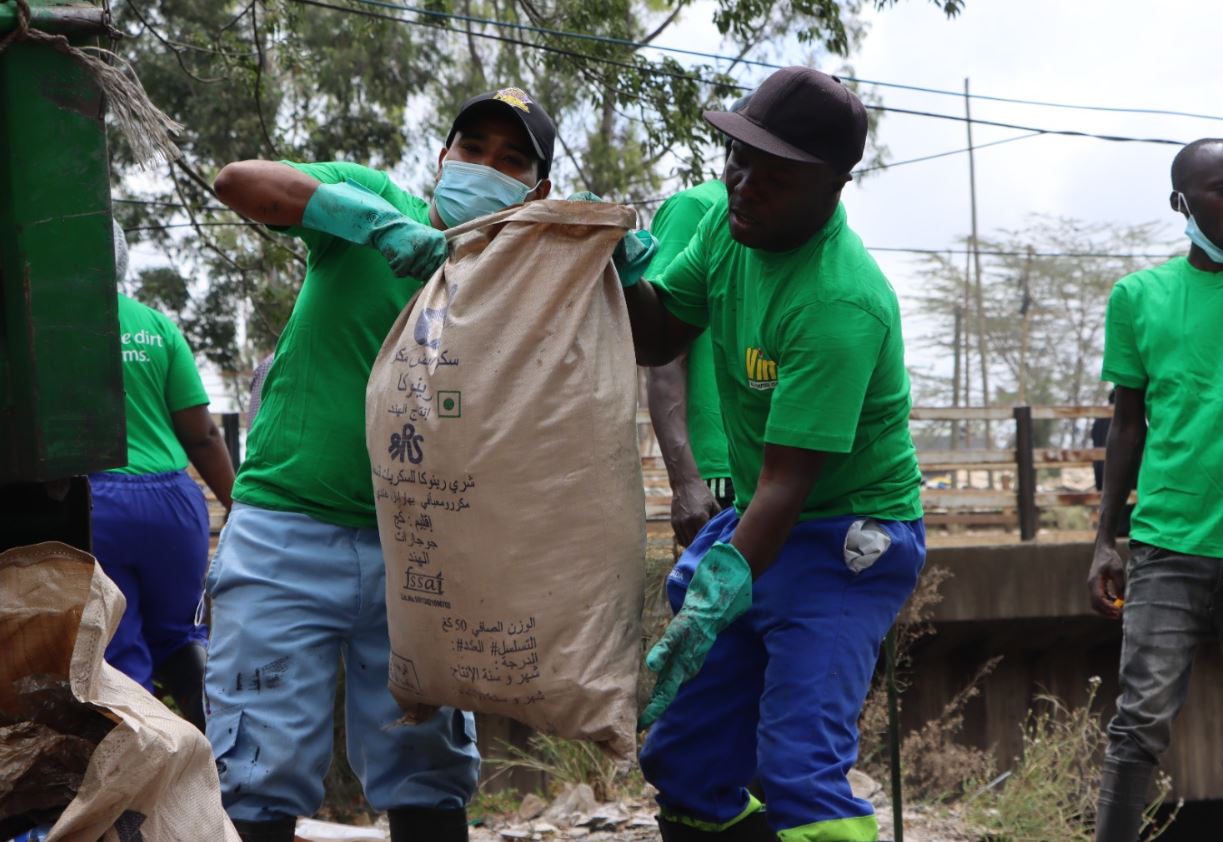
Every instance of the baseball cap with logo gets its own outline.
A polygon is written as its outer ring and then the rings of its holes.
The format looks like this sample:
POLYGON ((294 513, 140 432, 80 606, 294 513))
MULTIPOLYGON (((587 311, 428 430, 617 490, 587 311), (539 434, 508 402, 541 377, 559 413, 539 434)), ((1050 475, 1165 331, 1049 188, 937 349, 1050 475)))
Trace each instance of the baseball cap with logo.
POLYGON ((527 92, 517 87, 507 87, 499 90, 474 96, 462 104, 446 139, 446 146, 449 147, 464 121, 484 109, 504 108, 518 118, 530 139, 535 152, 540 161, 539 177, 544 178, 548 176, 553 158, 556 128, 551 118, 541 106, 533 100, 527 92))
POLYGON ((795 161, 826 164, 846 174, 862 159, 867 131, 866 110, 857 96, 835 77, 807 67, 793 66, 774 71, 753 93, 747 105, 738 113, 707 111, 703 115, 707 122, 735 140, 781 158, 795 161))

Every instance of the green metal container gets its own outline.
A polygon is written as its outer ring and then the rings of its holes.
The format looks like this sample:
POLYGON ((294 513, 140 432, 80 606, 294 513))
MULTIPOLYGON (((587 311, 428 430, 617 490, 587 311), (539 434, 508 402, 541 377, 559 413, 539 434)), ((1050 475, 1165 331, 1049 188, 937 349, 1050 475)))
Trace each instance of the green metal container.
MULTIPOLYGON (((18 482, 45 482, 126 464, 124 402, 112 237, 109 174, 103 98, 87 71, 75 60, 43 44, 18 41, 0 53, 0 486, 18 482)), ((82 5, 32 1, 36 20, 53 21, 59 10, 79 20, 82 5)), ((14 24, 13 3, 0 3, 0 36, 14 24)))

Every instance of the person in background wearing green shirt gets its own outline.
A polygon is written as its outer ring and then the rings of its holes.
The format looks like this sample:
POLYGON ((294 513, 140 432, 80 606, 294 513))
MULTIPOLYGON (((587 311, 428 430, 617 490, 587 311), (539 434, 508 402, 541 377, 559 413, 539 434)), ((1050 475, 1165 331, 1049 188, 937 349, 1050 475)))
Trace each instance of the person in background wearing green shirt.
MULTIPOLYGON (((672 492, 671 524, 679 546, 687 546, 710 518, 733 504, 734 494, 714 370, 712 341, 709 332, 704 332, 684 351, 668 365, 650 368, 647 373, 648 407, 672 492)), ((652 221, 651 232, 658 243, 650 271, 656 278, 685 249, 701 220, 715 202, 725 198, 726 187, 719 178, 683 190, 663 203, 652 221)), ((732 114, 741 111, 750 98, 742 97, 731 106, 732 114)))
POLYGON ((736 505, 711 519, 678 561, 667 587, 676 615, 645 661, 659 677, 640 724, 652 726, 640 756, 644 775, 657 789, 664 842, 711 840, 809 842, 875 840, 878 830, 871 803, 854 797, 846 777, 857 756, 857 722, 885 634, 914 586, 925 557, 919 470, 908 426, 910 394, 896 294, 849 226, 839 195, 864 150, 867 122, 864 106, 839 80, 807 67, 779 69, 761 84, 741 113, 705 112, 706 120, 734 140, 723 177, 728 192, 705 215, 689 245, 655 281, 624 286, 639 364, 664 365, 706 328, 711 335, 736 505), (746 788, 755 776, 763 792, 764 806, 746 788))
POLYGON ((1100 517, 1088 583, 1092 607, 1106 617, 1123 620, 1117 710, 1111 722, 1096 819, 1096 842, 1133 842, 1138 838, 1147 794, 1158 758, 1169 748, 1173 721, 1186 699, 1191 668, 1200 642, 1220 639, 1222 626, 1218 593, 1223 561, 1223 441, 1218 433, 1223 386, 1217 335, 1223 319, 1223 139, 1202 139, 1186 145, 1176 156, 1171 167, 1171 208, 1188 219, 1189 255, 1119 279, 1108 300, 1102 380, 1115 383, 1114 413, 1107 439, 1100 517), (1115 540, 1136 480, 1139 498, 1131 516, 1129 562, 1121 562, 1115 540))
POLYGON ((207 672, 208 734, 217 758, 224 804, 244 841, 292 842, 297 817, 315 814, 323 799, 323 778, 331 759, 332 713, 340 659, 344 659, 348 759, 374 809, 389 812, 391 839, 448 842, 467 839, 466 806, 477 785, 479 766, 472 715, 447 707, 419 726, 395 727, 402 713, 387 687, 389 666, 385 579, 365 436, 365 389, 371 368, 387 332, 405 305, 448 255, 443 230, 516 203, 548 197, 556 127, 542 107, 520 88, 505 88, 467 100, 460 108, 440 154, 433 201, 408 194, 381 172, 351 163, 236 162, 222 168, 215 185, 220 200, 246 216, 300 238, 309 250, 305 280, 266 377, 234 493, 236 502, 207 579, 214 625, 207 672))
MULTIPOLYGON (((209 401, 191 351, 178 328, 168 317, 125 295, 117 295, 126 409, 127 463, 124 467, 91 475, 93 548, 100 565, 125 595, 126 609, 105 654, 106 660, 152 692, 155 680, 173 697, 184 717, 203 730, 204 718, 202 697, 207 631, 199 614, 209 550, 209 518, 202 490, 184 470, 190 461, 227 511, 230 507, 234 473, 226 446, 208 410, 209 401)), ((119 283, 127 276, 128 252, 123 229, 114 225, 116 277, 119 283)))

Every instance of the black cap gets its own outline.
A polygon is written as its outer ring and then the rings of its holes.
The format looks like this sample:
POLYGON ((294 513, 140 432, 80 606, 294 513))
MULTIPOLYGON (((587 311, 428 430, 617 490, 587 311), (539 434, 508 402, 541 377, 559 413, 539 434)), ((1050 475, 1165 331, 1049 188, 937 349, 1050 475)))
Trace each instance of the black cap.
POLYGON ((708 111, 703 114, 707 122, 734 139, 778 157, 801 162, 824 163, 846 174, 862 159, 867 131, 867 113, 860 100, 835 77, 810 68, 794 66, 775 71, 753 92, 747 105, 738 113, 708 111))
POLYGON ((463 103, 458 112, 446 140, 446 147, 450 146, 463 120, 477 110, 483 108, 506 108, 519 119, 530 139, 540 163, 539 174, 540 179, 547 177, 550 171, 556 134, 555 124, 545 110, 522 89, 517 87, 510 87, 474 96, 463 103))

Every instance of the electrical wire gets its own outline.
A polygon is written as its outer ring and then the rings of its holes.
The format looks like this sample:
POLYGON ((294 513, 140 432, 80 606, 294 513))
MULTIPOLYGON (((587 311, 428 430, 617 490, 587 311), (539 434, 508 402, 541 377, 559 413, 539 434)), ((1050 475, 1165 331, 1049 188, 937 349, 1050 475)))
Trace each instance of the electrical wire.
POLYGON ((251 222, 205 222, 189 223, 174 223, 125 227, 123 232, 128 233, 139 231, 150 231, 183 228, 232 226, 237 227, 261 227, 263 223, 251 222))
MULTIPOLYGON (((1049 252, 1028 251, 984 250, 974 252, 983 256, 1004 257, 1063 258, 1086 259, 1155 259, 1166 260, 1184 255, 1172 253, 1049 252)), ((962 248, 944 248, 940 249, 926 248, 868 246, 867 250, 873 252, 906 253, 925 255, 961 255, 974 254, 973 250, 962 248)))
MULTIPOLYGON (((475 23, 519 31, 641 49, 650 49, 682 55, 780 70, 784 65, 722 54, 661 45, 622 38, 571 31, 406 5, 380 0, 352 0, 365 5, 393 9, 429 17, 475 23)), ((1074 110, 1184 117, 1217 121, 1223 121, 1223 116, 1164 109, 1086 105, 968 93, 967 97, 987 101, 1074 110)), ((842 80, 867 85, 963 98, 966 92, 838 75, 842 80)))
MULTIPOLYGON (((867 104, 866 109, 871 110, 1003 128, 1008 128, 1032 133, 1087 138, 1115 142, 1128 142, 1183 146, 1185 141, 1162 138, 1147 138, 1119 135, 1110 135, 1065 129, 1053 129, 932 112, 867 104)), ((576 59, 645 72, 654 75, 713 85, 720 84, 744 92, 751 90, 748 86, 731 82, 721 82, 696 75, 583 54, 578 51, 486 33, 470 32, 437 24, 434 28, 568 56, 576 59)), ((344 13, 391 21, 411 26, 420 24, 403 18, 350 7, 337 6, 315 0, 293 0, 298 3, 344 13)), ((404 8, 391 4, 382 4, 381 0, 353 0, 368 5, 390 5, 395 8, 404 8)))
MULTIPOLYGON (((143 200, 123 198, 113 198, 112 202, 118 204, 125 204, 143 206, 155 206, 175 208, 187 208, 189 206, 181 202, 177 202, 158 200, 143 200)), ((221 205, 205 205, 192 208, 201 211, 228 211, 232 212, 232 209, 221 205)))
MULTIPOLYGON (((1011 257, 1098 259, 1170 259, 1181 255, 1169 253, 1160 254, 1154 253, 1065 252, 1039 252, 995 250, 979 250, 981 256, 1011 257)), ((868 245, 867 250, 873 252, 906 253, 926 255, 969 254, 972 250, 957 248, 873 247, 868 245)), ((138 226, 123 229, 127 232, 195 227, 192 223, 171 223, 167 224, 138 226)), ((258 226, 262 223, 246 222, 200 222, 199 226, 228 226, 241 227, 258 226)))

